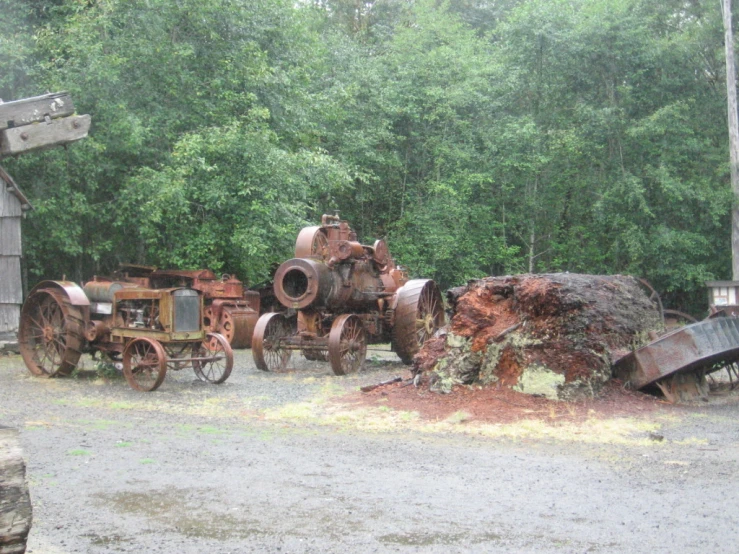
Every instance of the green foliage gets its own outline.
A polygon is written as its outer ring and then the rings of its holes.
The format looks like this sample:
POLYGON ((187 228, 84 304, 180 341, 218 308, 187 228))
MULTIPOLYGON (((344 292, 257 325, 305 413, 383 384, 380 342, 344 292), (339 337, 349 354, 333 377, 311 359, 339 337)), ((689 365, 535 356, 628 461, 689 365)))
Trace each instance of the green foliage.
POLYGON ((93 115, 91 137, 69 147, 4 162, 34 203, 23 230, 29 279, 66 276, 78 280, 109 271, 121 261, 232 272, 253 284, 267 279, 271 265, 289 257, 298 228, 337 208, 366 242, 385 236, 396 259, 416 276, 434 277, 445 287, 490 273, 562 271, 635 274, 649 278, 675 308, 702 308, 704 279, 729 277, 729 193, 720 9, 709 2, 630 0, 505 0, 501 2, 417 0, 316 0, 295 3, 288 0, 54 0, 0 0, 0 97, 8 100, 52 90, 70 90, 79 112, 93 115))

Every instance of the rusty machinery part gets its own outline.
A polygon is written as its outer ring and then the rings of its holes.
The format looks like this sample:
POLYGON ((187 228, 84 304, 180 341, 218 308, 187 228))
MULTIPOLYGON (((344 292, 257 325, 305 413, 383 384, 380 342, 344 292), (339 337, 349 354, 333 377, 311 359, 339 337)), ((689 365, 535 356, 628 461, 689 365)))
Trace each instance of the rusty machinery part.
POLYGON ((328 353, 332 369, 336 375, 344 375, 359 371, 362 367, 366 356, 367 346, 366 334, 361 320, 358 316, 351 314, 343 314, 334 320, 330 332, 328 342, 328 353))
POLYGON ((661 299, 658 293, 646 279, 642 278, 637 278, 638 281, 646 291, 649 295, 649 299, 655 306, 659 313, 660 319, 664 325, 665 316, 664 309, 661 299))
POLYGON ((110 330, 107 325, 103 321, 97 320, 92 320, 88 322, 85 333, 85 337, 89 343, 95 342, 103 338, 110 330))
POLYGON ((378 267, 381 271, 385 271, 390 261, 390 256, 389 249, 386 242, 381 239, 376 241, 375 242, 373 248, 373 258, 378 267))
POLYGON ((329 258, 329 244, 327 236, 324 230, 320 226, 304 227, 300 232, 297 238, 295 248, 295 258, 317 257, 326 260, 329 258))
POLYGON ((707 373, 739 359, 739 318, 728 317, 709 319, 682 327, 617 360, 614 365, 614 375, 634 389, 640 389, 680 372, 691 372, 708 368, 707 373))
POLYGON ((193 368, 196 375, 200 380, 215 384, 221 384, 230 376, 233 366, 233 351, 228 341, 223 335, 216 333, 208 333, 204 341, 193 346, 192 361, 193 368))
POLYGON ((264 371, 280 371, 285 369, 292 353, 281 341, 287 339, 293 335, 295 331, 287 318, 280 313, 267 313, 260 317, 255 328, 252 344, 252 353, 256 367, 264 371))
MULTIPOLYGON (((322 338, 323 332, 321 321, 322 317, 320 312, 304 311, 298 312, 298 331, 300 335, 304 331, 316 338, 322 338)), ((324 349, 304 349, 300 352, 308 361, 320 361, 324 362, 329 361, 329 357, 328 350, 324 349)))
POLYGON ((392 348, 404 363, 409 364, 422 345, 444 324, 445 318, 442 297, 437 285, 431 280, 420 279, 408 281, 397 293, 397 301, 394 312, 394 323, 392 331, 392 348))
POLYGON ((251 345, 252 334, 258 317, 258 313, 250 309, 244 309, 236 306, 225 305, 223 308, 219 319, 218 332, 224 336, 228 341, 232 348, 249 348, 251 345))
POLYGON ((73 305, 65 291, 55 288, 35 288, 22 307, 19 334, 19 348, 25 364, 34 375, 47 377, 69 375, 75 368, 79 359, 84 342, 84 316, 80 306, 73 305))
POLYGON ((123 353, 123 373, 130 386, 136 390, 147 392, 156 390, 165 379, 167 367, 167 355, 161 343, 153 339, 142 337, 131 340, 126 346, 123 353))
POLYGON ((663 312, 666 330, 692 323, 696 323, 698 320, 689 314, 676 310, 668 309, 664 309, 663 312))
POLYGON ((303 309, 313 305, 323 305, 328 300, 333 284, 333 279, 326 264, 309 258, 294 258, 280 265, 274 277, 274 293, 280 303, 287 308, 303 309))
POLYGON ((204 326, 207 332, 219 333, 223 335, 233 349, 250 348, 253 332, 258 316, 258 312, 251 308, 247 308, 233 304, 229 304, 228 301, 219 300, 215 302, 227 302, 218 309, 215 305, 207 306, 204 311, 204 326))

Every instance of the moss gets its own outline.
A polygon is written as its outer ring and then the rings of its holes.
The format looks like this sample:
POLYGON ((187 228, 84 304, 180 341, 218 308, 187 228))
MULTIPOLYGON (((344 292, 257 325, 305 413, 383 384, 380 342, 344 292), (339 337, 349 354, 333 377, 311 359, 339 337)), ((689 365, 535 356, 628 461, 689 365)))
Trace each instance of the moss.
POLYGON ((517 385, 512 388, 514 390, 528 394, 539 394, 555 400, 559 398, 559 387, 564 384, 565 376, 554 372, 542 365, 532 365, 524 368, 517 385))

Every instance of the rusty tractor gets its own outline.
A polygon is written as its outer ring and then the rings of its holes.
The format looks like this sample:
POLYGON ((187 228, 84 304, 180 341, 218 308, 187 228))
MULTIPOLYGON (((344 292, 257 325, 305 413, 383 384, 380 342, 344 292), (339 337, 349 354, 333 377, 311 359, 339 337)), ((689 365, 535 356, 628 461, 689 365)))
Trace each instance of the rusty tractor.
POLYGON ((177 287, 188 287, 203 293, 205 306, 204 315, 204 324, 207 331, 222 334, 228 341, 232 348, 250 348, 254 328, 259 317, 260 305, 260 292, 245 290, 242 282, 233 275, 224 274, 220 279, 211 270, 163 270, 152 267, 127 264, 121 266, 112 279, 139 284, 144 287, 153 289, 177 287))
POLYGON ((216 384, 224 382, 230 375, 233 365, 233 352, 227 340, 221 334, 205 332, 203 321, 203 294, 191 288, 150 289, 134 283, 105 280, 93 280, 81 287, 70 281, 43 281, 32 289, 22 308, 19 335, 19 347, 26 366, 34 375, 46 377, 69 375, 76 367, 82 352, 103 353, 117 362, 131 388, 142 391, 153 391, 161 385, 168 369, 176 371, 191 366, 199 379, 216 384))
POLYGON ((274 275, 274 294, 284 308, 297 311, 297 318, 290 318, 280 313, 268 313, 260 317, 255 328, 252 344, 252 351, 256 366, 265 371, 281 370, 286 367, 293 351, 298 350, 309 360, 329 361, 335 374, 342 375, 357 371, 362 367, 369 342, 391 342, 392 348, 404 363, 410 363, 422 344, 444 323, 444 310, 440 291, 434 281, 426 279, 408 280, 405 271, 395 264, 384 240, 377 240, 372 247, 360 244, 348 223, 337 216, 323 215, 321 225, 303 228, 297 238, 294 258, 281 264, 274 275))

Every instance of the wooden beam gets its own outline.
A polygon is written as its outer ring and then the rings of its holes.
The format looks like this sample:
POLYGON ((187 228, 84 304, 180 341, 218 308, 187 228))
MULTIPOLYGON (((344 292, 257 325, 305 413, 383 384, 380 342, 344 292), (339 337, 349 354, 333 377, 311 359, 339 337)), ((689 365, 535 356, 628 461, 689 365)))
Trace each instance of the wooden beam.
POLYGON ((0 156, 8 156, 70 143, 85 138, 89 131, 91 120, 89 115, 79 115, 50 120, 49 122, 36 123, 19 127, 10 128, 0 131, 0 156))
POLYGON ((8 102, 0 103, 0 130, 8 128, 17 127, 43 121, 47 116, 54 119, 71 115, 76 111, 71 97, 68 92, 58 92, 30 98, 8 102))

